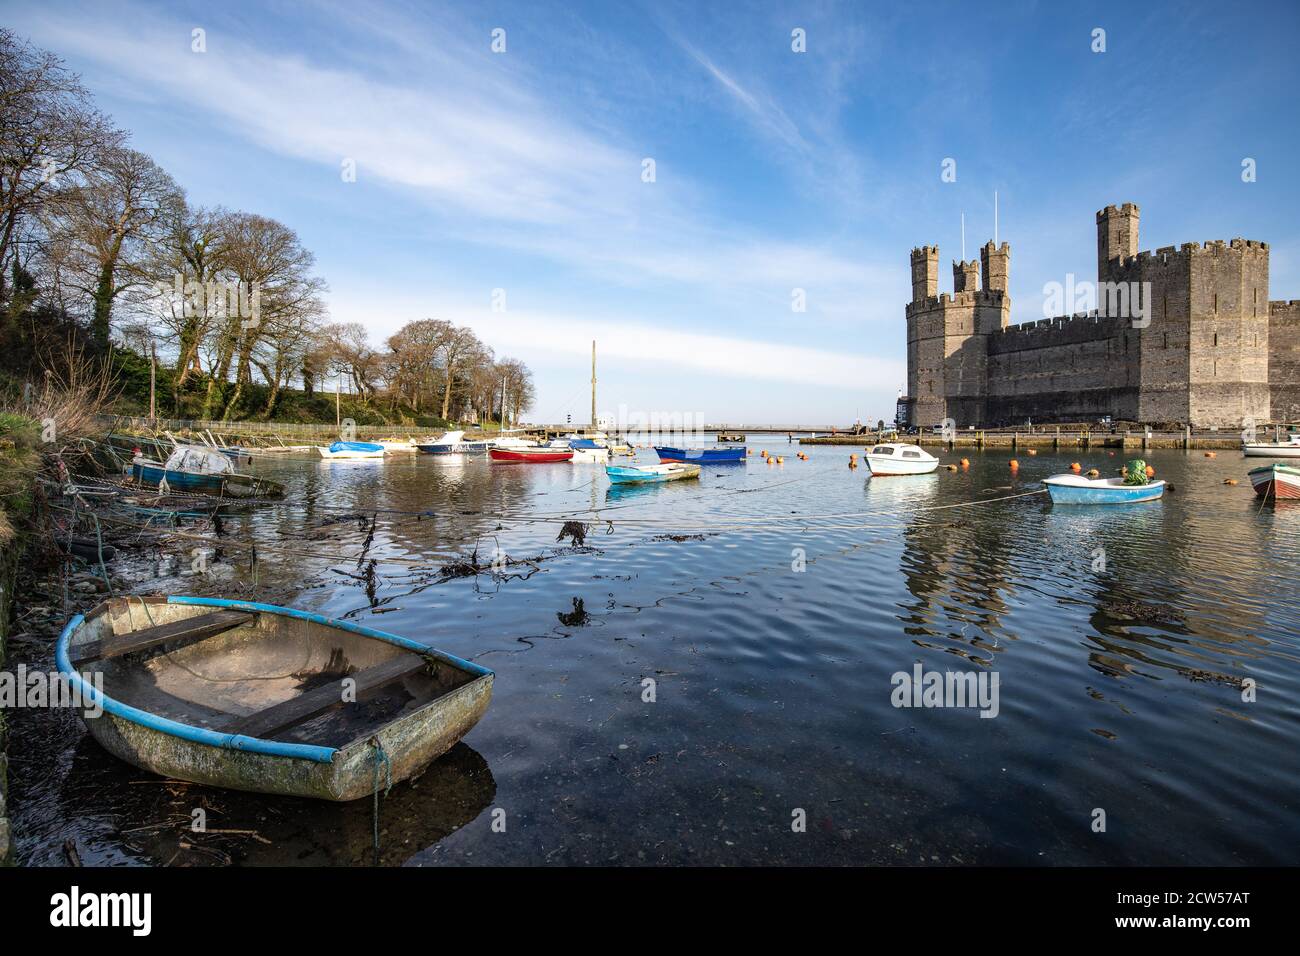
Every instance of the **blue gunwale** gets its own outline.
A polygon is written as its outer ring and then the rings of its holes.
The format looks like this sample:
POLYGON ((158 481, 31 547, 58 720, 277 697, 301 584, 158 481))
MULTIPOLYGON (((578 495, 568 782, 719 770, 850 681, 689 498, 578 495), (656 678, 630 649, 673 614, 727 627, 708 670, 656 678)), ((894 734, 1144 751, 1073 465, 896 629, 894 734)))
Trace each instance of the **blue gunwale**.
POLYGON ((655 451, 662 462, 678 462, 694 464, 714 464, 746 461, 747 447, 683 449, 670 446, 655 446, 655 451))
MULTIPOLYGON (((56 664, 74 690, 81 694, 83 700, 100 703, 105 711, 123 719, 172 736, 206 745, 272 756, 304 759, 320 763, 331 763, 338 748, 266 740, 237 734, 228 734, 175 721, 128 705, 96 690, 72 665, 69 654, 71 636, 85 622, 84 614, 77 614, 65 626, 56 645, 56 664)), ((168 597, 167 603, 232 609, 276 614, 336 628, 383 641, 432 657, 481 677, 494 674, 490 669, 400 636, 354 623, 296 609, 262 603, 224 599, 174 595, 168 597)))

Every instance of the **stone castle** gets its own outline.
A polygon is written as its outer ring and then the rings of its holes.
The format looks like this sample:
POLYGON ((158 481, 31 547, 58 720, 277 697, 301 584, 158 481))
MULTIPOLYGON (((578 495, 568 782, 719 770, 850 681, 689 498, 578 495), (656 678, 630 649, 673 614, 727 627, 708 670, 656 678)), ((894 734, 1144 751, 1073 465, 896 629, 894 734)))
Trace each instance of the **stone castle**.
POLYGON ((1300 301, 1269 301, 1269 244, 1240 238, 1138 252, 1139 208, 1127 202, 1097 212, 1098 285, 1094 311, 1010 326, 1010 244, 986 243, 978 261, 953 262, 954 292, 938 294, 938 246, 925 246, 911 250, 912 300, 906 307, 908 394, 900 402, 899 422, 928 428, 950 418, 959 428, 1056 422, 1094 422, 1108 415, 1112 420, 1225 428, 1300 420, 1300 301))

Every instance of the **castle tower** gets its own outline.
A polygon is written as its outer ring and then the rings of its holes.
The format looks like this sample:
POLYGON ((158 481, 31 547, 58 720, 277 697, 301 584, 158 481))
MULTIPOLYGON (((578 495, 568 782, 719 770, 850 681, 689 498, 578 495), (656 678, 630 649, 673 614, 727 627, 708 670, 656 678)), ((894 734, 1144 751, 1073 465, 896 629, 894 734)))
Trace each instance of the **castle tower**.
POLYGON ((912 302, 920 302, 927 298, 932 298, 938 295, 938 245, 915 248, 911 251, 912 288, 912 302))
POLYGON ((1117 258, 1129 259, 1137 255, 1139 247, 1139 207, 1132 203, 1125 203, 1118 207, 1111 205, 1096 213, 1098 253, 1098 282, 1111 281, 1111 262, 1117 258))
POLYGON ((980 249, 981 263, 981 286, 985 291, 1009 293, 1009 264, 1010 254, 1009 243, 1003 242, 999 248, 990 240, 980 249))
POLYGON ((954 292, 957 293, 978 291, 979 274, 980 264, 975 259, 967 262, 953 261, 954 292))

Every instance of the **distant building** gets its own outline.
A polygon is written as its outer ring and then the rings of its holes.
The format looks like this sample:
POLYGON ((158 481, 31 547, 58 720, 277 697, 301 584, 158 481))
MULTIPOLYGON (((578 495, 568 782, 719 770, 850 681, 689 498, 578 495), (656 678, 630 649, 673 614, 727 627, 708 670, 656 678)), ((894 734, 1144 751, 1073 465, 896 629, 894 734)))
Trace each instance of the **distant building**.
POLYGON ((1268 243, 1239 239, 1138 252, 1139 207, 1129 202, 1097 212, 1098 264, 1096 310, 1010 326, 1010 244, 986 243, 978 261, 953 262, 954 292, 938 294, 938 246, 925 246, 911 250, 912 300, 906 307, 908 394, 899 400, 899 414, 909 425, 927 427, 951 419, 958 427, 1096 420, 1108 416, 1116 420, 1226 427, 1300 420, 1300 301, 1268 301, 1269 253, 1268 243))

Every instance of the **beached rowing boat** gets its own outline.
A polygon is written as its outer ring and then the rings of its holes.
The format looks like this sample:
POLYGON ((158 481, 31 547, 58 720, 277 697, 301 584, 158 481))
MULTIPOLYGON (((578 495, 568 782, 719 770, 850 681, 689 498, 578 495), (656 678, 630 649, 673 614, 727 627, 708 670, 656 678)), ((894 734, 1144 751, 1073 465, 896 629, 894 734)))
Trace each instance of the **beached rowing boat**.
POLYGON ((1151 480, 1144 484, 1127 484, 1123 477, 1090 479, 1078 474, 1058 474, 1044 480, 1054 504, 1120 504, 1149 501, 1162 498, 1166 483, 1162 480, 1151 480))
POLYGON ((739 463, 746 461, 746 451, 745 447, 733 448, 713 448, 685 449, 666 446, 656 446, 655 451, 661 461, 703 464, 739 463))
POLYGON ((540 448, 491 448, 488 453, 492 461, 499 462, 554 463, 571 461, 575 455, 571 448, 540 448))
POLYGON ((84 700, 102 704, 102 714, 83 718, 91 736, 110 753, 138 767, 164 776, 233 789, 343 801, 372 795, 376 782, 413 777, 462 738, 482 716, 491 698, 493 671, 402 637, 354 624, 280 606, 212 598, 152 597, 111 598, 84 617, 78 614, 66 626, 56 647, 57 666, 84 700), (102 680, 102 697, 93 687, 102 680))
POLYGON ((612 483, 619 484, 633 484, 671 481, 700 477, 701 469, 699 465, 672 462, 658 465, 646 465, 606 466, 606 472, 612 483))

